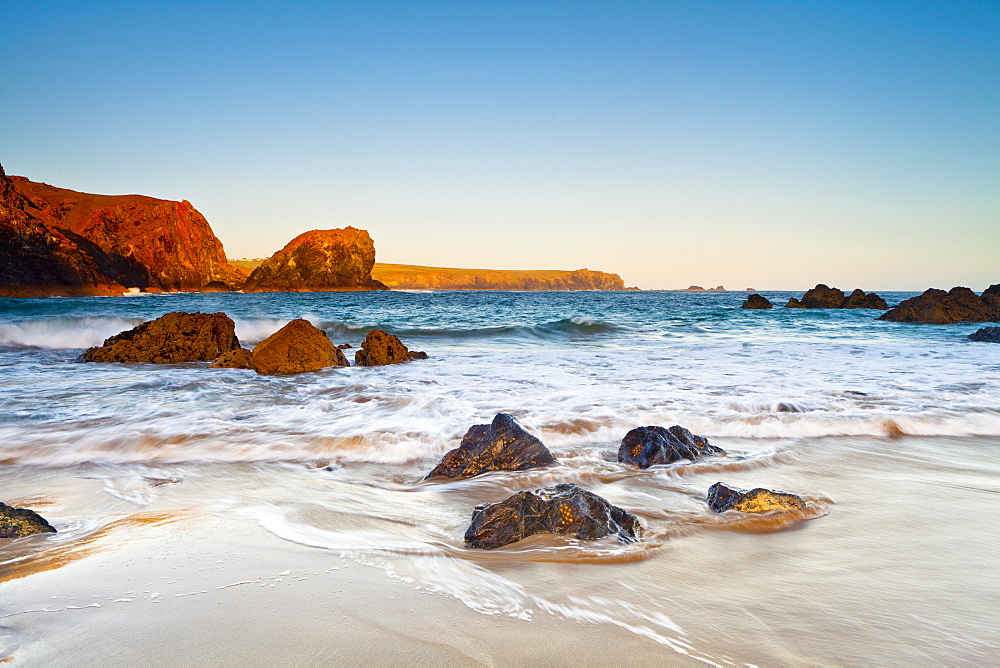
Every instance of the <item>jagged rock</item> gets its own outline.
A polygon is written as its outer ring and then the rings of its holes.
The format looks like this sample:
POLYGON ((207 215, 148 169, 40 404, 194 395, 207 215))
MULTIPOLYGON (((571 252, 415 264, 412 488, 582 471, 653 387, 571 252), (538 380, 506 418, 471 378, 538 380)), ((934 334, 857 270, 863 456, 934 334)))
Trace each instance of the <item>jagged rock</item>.
POLYGON ((877 319, 898 322, 922 322, 936 324, 948 324, 960 322, 1000 322, 1000 284, 991 285, 980 297, 967 287, 954 287, 948 292, 932 288, 920 295, 903 301, 897 306, 882 315, 877 319))
POLYGON ((1000 327, 986 327, 978 330, 967 337, 972 341, 1000 343, 1000 327))
POLYGON ((861 308, 886 309, 887 305, 882 298, 875 293, 866 293, 862 290, 856 288, 849 297, 842 291, 836 288, 832 288, 824 284, 818 284, 813 288, 807 291, 801 299, 791 298, 786 305, 786 308, 810 308, 823 309, 846 308, 861 308))
POLYGON ((559 484, 552 487, 532 491, 522 491, 499 503, 478 505, 474 510, 471 523, 463 538, 470 547, 482 549, 496 549, 535 534, 544 533, 567 535, 584 540, 593 540, 614 534, 621 543, 636 542, 641 534, 641 525, 634 515, 610 503, 601 497, 572 484, 559 484))
POLYGON ((658 426, 645 426, 632 429, 626 434, 621 443, 618 454, 618 461, 642 468, 670 463, 684 459, 695 460, 705 456, 726 455, 725 451, 711 444, 703 437, 695 435, 685 428, 675 425, 668 429, 658 426))
POLYGON ((331 366, 342 367, 350 366, 346 358, 340 350, 334 347, 325 333, 304 319, 297 319, 291 321, 276 332, 254 347, 251 358, 251 366, 259 374, 290 374, 314 371, 331 366))
POLYGON ((427 359, 427 354, 420 352, 411 352, 397 337, 382 330, 375 329, 369 332, 359 350, 355 353, 355 365, 360 366, 376 366, 400 363, 414 359, 427 359))
POLYGON ((523 429, 512 415, 499 412, 489 425, 482 424, 470 426, 459 447, 445 454, 441 461, 425 478, 432 478, 437 476, 456 477, 471 477, 492 470, 502 470, 517 471, 554 464, 558 461, 540 440, 523 429))
POLYGON ((741 308, 748 309, 771 309, 773 306, 771 302, 766 298, 759 294, 754 293, 749 296, 742 305, 741 308))
POLYGON ((46 520, 32 510, 12 507, 0 502, 0 538, 18 538, 40 533, 55 533, 56 529, 49 524, 46 520))
POLYGON ((793 494, 759 488, 748 490, 730 487, 723 483, 719 482, 709 488, 706 500, 710 508, 718 514, 728 510, 734 510, 747 513, 761 513, 776 510, 789 510, 805 508, 805 503, 801 497, 793 494))
POLYGON ((200 313, 173 312, 106 339, 103 346, 88 349, 83 355, 83 360, 88 362, 157 363, 177 363, 214 360, 225 352, 240 348, 233 321, 223 313, 206 314, 200 313))
POLYGON ((842 308, 852 309, 857 308, 882 310, 886 310, 888 306, 884 299, 875 293, 866 293, 860 289, 855 289, 844 301, 842 308))
POLYGON ((243 286, 243 292, 283 292, 361 290, 378 290, 387 289, 385 285, 372 279, 371 274, 375 258, 375 247, 367 231, 349 227, 342 229, 312 230, 297 236, 253 271, 243 286))
POLYGON ((187 201, 167 201, 139 195, 100 195, 77 192, 30 181, 22 177, 13 177, 13 186, 32 203, 28 211, 52 230, 59 230, 94 257, 106 277, 126 287, 157 288, 167 291, 196 291, 214 280, 235 286, 242 284, 243 276, 228 264, 222 244, 214 234, 205 218, 187 201))
POLYGON ((251 369, 252 351, 242 347, 234 350, 227 351, 212 361, 209 368, 226 368, 251 369))

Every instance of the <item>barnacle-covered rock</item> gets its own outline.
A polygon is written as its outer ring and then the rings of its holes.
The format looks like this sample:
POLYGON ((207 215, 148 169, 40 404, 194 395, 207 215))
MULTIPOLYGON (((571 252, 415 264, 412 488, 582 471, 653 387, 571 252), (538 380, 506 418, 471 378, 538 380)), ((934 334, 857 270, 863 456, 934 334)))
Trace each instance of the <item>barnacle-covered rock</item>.
POLYGON ((445 454, 440 463, 428 474, 427 478, 439 476, 454 477, 470 477, 492 470, 522 470, 549 465, 558 461, 540 440, 523 429, 512 415, 499 412, 489 425, 481 424, 470 427, 463 439, 461 445, 445 454))
POLYGON ((643 468, 655 465, 667 464, 684 459, 693 461, 705 456, 727 454, 721 448, 711 445, 706 438, 695 435, 681 426, 675 425, 668 429, 660 426, 646 426, 633 429, 626 434, 621 443, 617 461, 643 468))
POLYGON ((761 513, 778 510, 794 510, 804 508, 805 504, 802 498, 794 494, 760 488, 745 490, 731 487, 719 482, 709 488, 706 500, 710 508, 717 513, 733 510, 746 513, 761 513))

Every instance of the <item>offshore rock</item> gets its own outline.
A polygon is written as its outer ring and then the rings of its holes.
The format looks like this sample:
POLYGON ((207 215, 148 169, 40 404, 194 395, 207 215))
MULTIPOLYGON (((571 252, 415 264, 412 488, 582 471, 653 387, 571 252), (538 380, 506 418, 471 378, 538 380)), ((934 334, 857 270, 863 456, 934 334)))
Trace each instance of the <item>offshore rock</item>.
POLYGON ((540 440, 523 429, 511 414, 498 413, 490 425, 473 425, 466 433, 459 447, 446 453, 439 464, 424 479, 442 476, 451 478, 470 477, 492 470, 519 471, 554 464, 558 461, 540 440))
POLYGON ((866 293, 862 290, 856 288, 849 297, 842 291, 836 288, 832 288, 824 284, 818 284, 813 288, 807 291, 801 299, 791 298, 785 308, 814 308, 819 309, 860 308, 883 309, 888 308, 884 300, 875 293, 866 293))
POLYGON ((101 263, 107 260, 106 255, 91 244, 80 245, 66 233, 48 226, 30 211, 37 210, 33 203, 16 189, 14 181, 6 175, 0 165, 0 297, 15 297, 30 298, 56 296, 122 295, 126 287, 104 274, 101 263))
POLYGON ((978 330, 967 337, 972 341, 1000 343, 1000 327, 986 327, 978 330))
POLYGON ((56 533, 56 529, 49 524, 46 520, 32 510, 12 507, 0 502, 0 538, 18 538, 40 533, 56 533))
POLYGON ((88 362, 153 363, 177 363, 214 360, 223 353, 239 348, 239 341, 236 335, 234 322, 224 313, 205 314, 201 313, 172 312, 107 339, 102 346, 88 349, 83 355, 83 360, 88 362))
POLYGON ((210 368, 226 368, 251 369, 252 351, 241 347, 236 349, 225 352, 211 362, 210 368))
POLYGON ((634 515, 610 503, 601 497, 572 484, 559 484, 552 487, 532 491, 522 491, 499 503, 478 505, 474 510, 471 523, 463 538, 471 548, 496 549, 535 534, 544 533, 568 535, 584 540, 593 540, 614 534, 622 544, 638 541, 642 527, 634 515))
POLYGON ((741 308, 746 309, 770 309, 774 306, 768 299, 759 294, 755 293, 749 296, 742 305, 741 308))
POLYGON ((238 289, 222 281, 211 281, 200 288, 199 292, 204 293, 212 293, 235 292, 238 289))
POLYGON ((791 510, 805 508, 805 503, 801 497, 793 494, 759 488, 748 490, 730 487, 723 483, 719 482, 709 488, 706 500, 709 506, 714 512, 721 513, 728 510, 734 510, 747 513, 760 513, 778 510, 791 510))
POLYGON ((990 286, 980 297, 967 287, 954 287, 948 292, 932 288, 920 295, 906 300, 877 319, 898 322, 922 322, 934 324, 950 324, 960 322, 1000 322, 1000 283, 990 286))
POLYGON ((126 287, 157 288, 167 291, 196 291, 214 281, 241 286, 244 277, 227 263, 223 246, 205 219, 189 202, 162 200, 140 195, 102 195, 83 193, 30 181, 22 177, 13 177, 13 185, 31 204, 27 211, 43 222, 50 230, 58 230, 87 251, 96 261, 105 277, 126 287))
POLYGON ((375 259, 375 247, 367 231, 348 227, 342 229, 312 230, 297 236, 253 271, 243 286, 243 292, 285 292, 387 289, 385 285, 372 279, 371 274, 375 259))
POLYGON ((693 461, 705 456, 726 455, 725 451, 711 444, 703 437, 695 435, 685 428, 675 425, 668 429, 658 426, 645 426, 632 429, 626 434, 621 443, 617 458, 619 462, 636 466, 643 469, 655 465, 662 465, 685 459, 693 461))
POLYGON ((355 365, 360 366, 377 366, 393 364, 409 361, 413 359, 427 359, 426 353, 418 352, 411 352, 397 337, 382 330, 375 329, 369 332, 359 350, 355 354, 355 365))
POLYGON ((320 330, 304 319, 297 319, 291 321, 253 348, 251 366, 259 374, 291 374, 314 371, 333 366, 346 367, 349 363, 343 353, 332 344, 324 331, 320 330))

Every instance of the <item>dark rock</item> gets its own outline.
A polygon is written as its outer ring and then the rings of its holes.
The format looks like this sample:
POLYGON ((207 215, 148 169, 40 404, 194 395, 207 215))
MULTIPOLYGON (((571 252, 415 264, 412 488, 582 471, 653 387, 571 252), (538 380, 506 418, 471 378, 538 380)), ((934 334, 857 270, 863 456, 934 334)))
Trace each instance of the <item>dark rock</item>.
POLYGON ((344 344, 340 344, 336 346, 339 349, 343 350, 348 349, 352 349, 353 347, 352 345, 345 343, 344 344))
POLYGON ((209 368, 225 368, 252 369, 252 352, 244 348, 238 348, 234 350, 228 351, 212 361, 209 368))
POLYGON ((1000 327, 986 327, 978 330, 967 337, 972 341, 1000 343, 1000 327))
POLYGON ((225 352, 240 348, 233 321, 223 313, 206 314, 200 313, 172 312, 107 339, 102 346, 88 349, 83 355, 83 359, 88 362, 157 363, 176 363, 214 360, 225 352))
POLYGON ((685 459, 693 461, 705 456, 726 455, 725 451, 709 443, 707 439, 693 434, 685 428, 675 425, 668 429, 658 426, 644 426, 630 430, 622 440, 618 454, 618 461, 642 468, 670 463, 685 459))
POLYGON ((426 354, 420 353, 424 357, 415 357, 397 337, 382 330, 375 329, 369 332, 359 350, 355 354, 355 365, 360 366, 378 366, 404 362, 414 359, 426 359, 426 354))
POLYGON ((730 487, 719 482, 709 488, 706 500, 710 508, 718 514, 728 510, 734 510, 747 513, 761 513, 776 510, 789 510, 805 508, 805 503, 801 497, 793 494, 759 488, 748 490, 730 487))
POLYGON ((960 322, 1000 322, 1000 285, 992 285, 980 297, 967 287, 954 287, 948 292, 938 289, 929 289, 922 294, 904 301, 877 319, 898 322, 922 322, 936 324, 950 324, 960 322))
POLYGON ((32 510, 12 507, 0 502, 0 538, 18 538, 40 533, 55 533, 56 529, 49 524, 46 520, 32 510))
POLYGON ((593 540, 614 534, 621 543, 636 542, 641 534, 641 525, 635 516, 620 508, 612 505, 601 497, 572 484, 561 484, 534 491, 522 491, 499 503, 478 505, 474 510, 471 523, 463 538, 470 547, 482 549, 496 549, 535 534, 544 533, 568 535, 584 540, 593 540))
POLYGON ((291 374, 314 371, 329 367, 345 367, 350 365, 343 353, 332 344, 325 333, 304 319, 297 319, 291 321, 279 330, 254 347, 251 358, 251 366, 259 374, 291 374))
POLYGON ((198 292, 205 293, 215 293, 234 292, 238 289, 222 281, 211 281, 202 287, 198 292))
POLYGON ((371 278, 375 260, 375 247, 367 231, 349 227, 343 229, 311 230, 296 237, 255 269, 247 279, 243 287, 243 292, 278 292, 364 290, 383 290, 388 288, 384 284, 371 278))
POLYGON ((428 356, 426 352, 418 351, 410 351, 409 356, 409 360, 417 360, 428 359, 428 356))
POLYGON ((799 309, 806 308, 798 299, 793 297, 789 299, 784 308, 795 308, 799 309))
POLYGON ((425 478, 432 478, 437 476, 456 477, 471 477, 492 470, 519 471, 553 464, 558 461, 540 440, 523 429, 511 414, 498 413, 489 425, 482 424, 470 426, 459 447, 445 454, 441 461, 425 478))
POLYGON ((866 293, 862 290, 856 288, 849 297, 842 291, 836 288, 832 288, 824 284, 818 284, 813 288, 807 291, 801 299, 791 298, 785 308, 835 309, 844 308, 852 309, 857 308, 886 309, 887 305, 882 298, 875 293, 866 293))
POLYGON ((860 289, 855 289, 846 299, 841 308, 853 309, 858 308, 884 310, 888 308, 885 300, 875 293, 866 293, 860 289))
POLYGON ((742 305, 741 308, 748 309, 770 309, 774 306, 768 299, 759 294, 754 293, 749 296, 742 305))

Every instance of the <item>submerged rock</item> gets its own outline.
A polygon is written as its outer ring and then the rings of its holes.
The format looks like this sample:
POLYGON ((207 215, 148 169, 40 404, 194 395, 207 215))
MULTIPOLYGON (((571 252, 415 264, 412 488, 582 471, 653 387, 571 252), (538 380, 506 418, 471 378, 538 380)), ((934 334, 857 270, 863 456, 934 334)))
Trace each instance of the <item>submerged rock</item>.
POLYGON ((668 429, 660 426, 648 426, 638 427, 629 431, 622 440, 617 457, 619 462, 645 468, 654 465, 667 464, 684 459, 695 460, 705 456, 726 455, 725 451, 711 444, 703 437, 695 435, 685 428, 675 425, 668 429))
POLYGON ((210 363, 210 368, 226 368, 251 369, 252 351, 241 347, 224 353, 210 363))
POLYGON ((55 533, 56 529, 49 524, 46 520, 32 510, 12 507, 0 502, 0 538, 18 538, 40 533, 55 533))
POLYGON ((921 295, 905 300, 877 319, 896 322, 922 322, 934 324, 950 324, 960 322, 1000 322, 1000 283, 990 286, 980 297, 967 287, 954 287, 948 292, 932 288, 927 290, 921 295))
POLYGON ((514 471, 530 469, 557 463, 556 459, 540 440, 523 429, 512 415, 499 412, 489 425, 482 424, 470 426, 459 447, 445 454, 441 461, 425 478, 443 476, 452 478, 461 477, 471 477, 492 470, 505 470, 514 471))
POLYGON ((748 309, 770 309, 774 306, 768 299, 759 294, 755 293, 749 296, 742 305, 741 308, 748 309))
POLYGON ((223 353, 239 348, 239 341, 236 335, 234 322, 223 313, 204 314, 200 313, 173 312, 106 339, 103 346, 88 349, 83 355, 83 360, 90 362, 149 363, 177 363, 214 360, 223 353))
POLYGON ((986 327, 978 330, 967 337, 972 341, 1000 343, 1000 327, 986 327))
POLYGON ((343 353, 332 344, 324 331, 317 328, 303 318, 291 321, 253 348, 250 364, 258 374, 291 374, 314 371, 329 367, 345 367, 350 365, 343 353))
POLYGON ((802 498, 794 494, 758 488, 747 490, 731 487, 719 482, 709 488, 706 500, 710 508, 715 512, 720 513, 731 510, 747 513, 761 513, 776 510, 791 510, 805 508, 805 503, 802 498))
POLYGON ((394 364, 409 361, 413 359, 427 359, 426 353, 409 351, 399 338, 382 330, 375 329, 369 332, 359 350, 355 353, 355 365, 360 366, 376 366, 394 364))
POLYGON ((552 487, 532 491, 522 491, 499 503, 478 505, 474 510, 471 523, 463 538, 470 547, 482 549, 494 549, 513 543, 531 535, 542 533, 569 535, 581 540, 593 540, 614 534, 622 544, 637 541, 641 533, 641 525, 634 515, 610 503, 601 497, 572 484, 559 484, 552 487))

